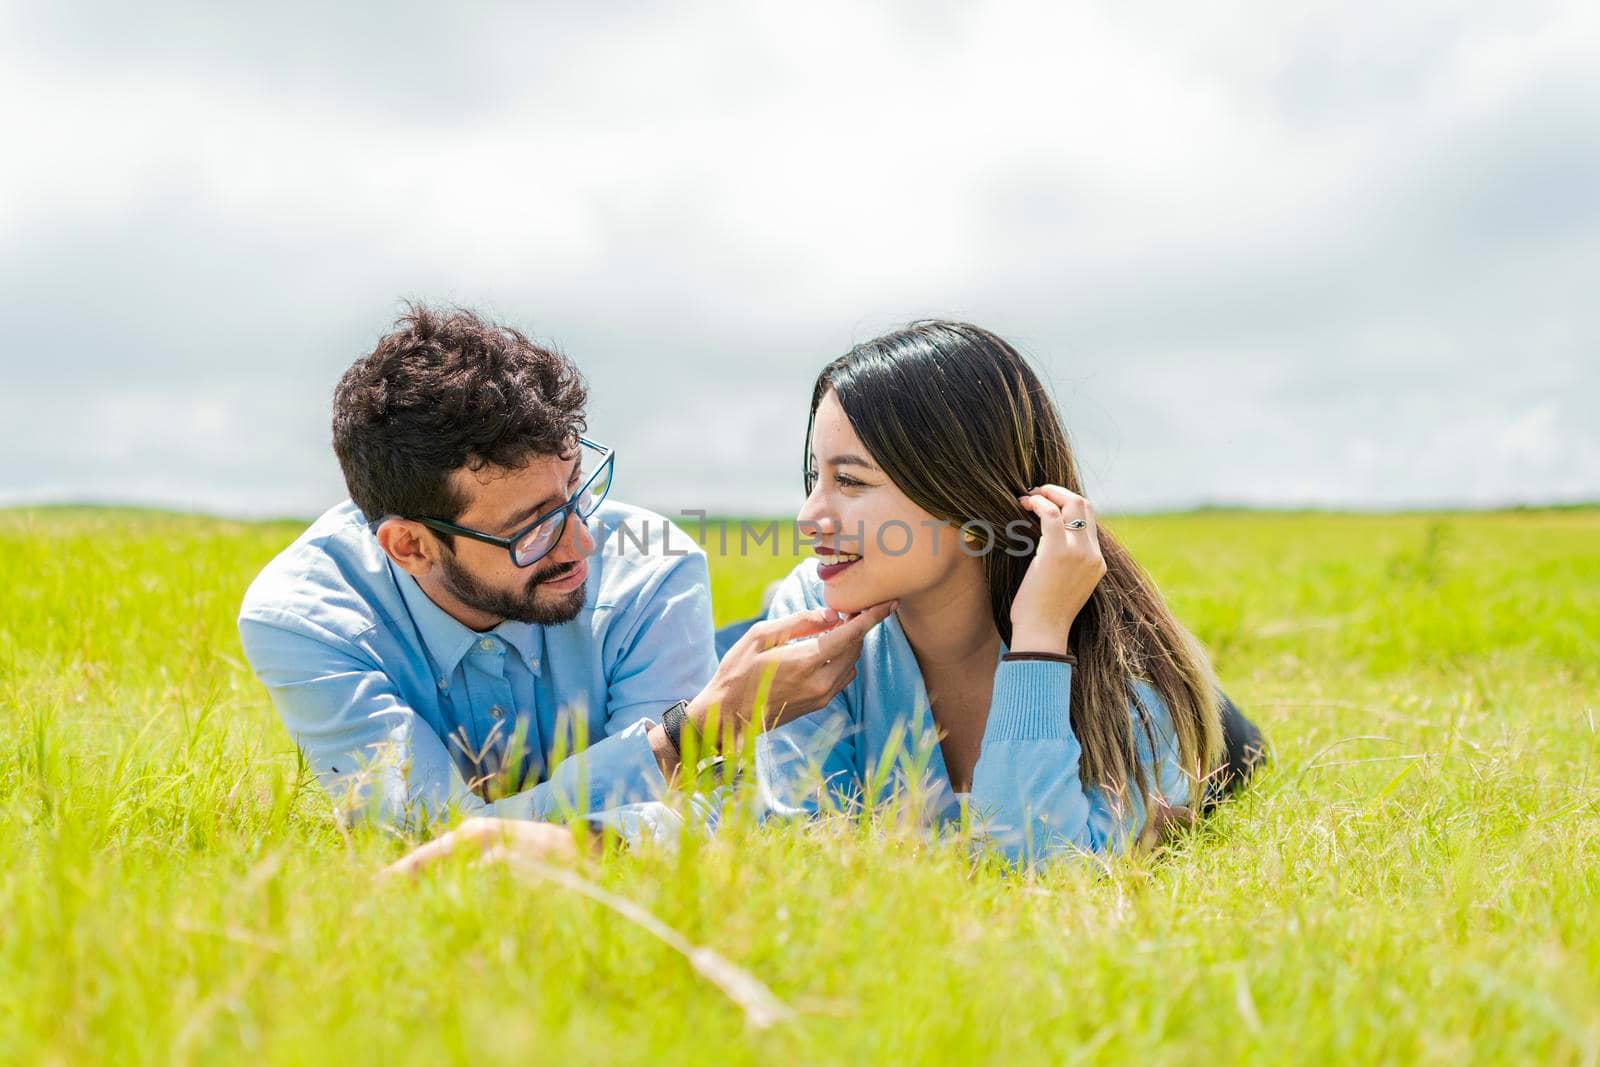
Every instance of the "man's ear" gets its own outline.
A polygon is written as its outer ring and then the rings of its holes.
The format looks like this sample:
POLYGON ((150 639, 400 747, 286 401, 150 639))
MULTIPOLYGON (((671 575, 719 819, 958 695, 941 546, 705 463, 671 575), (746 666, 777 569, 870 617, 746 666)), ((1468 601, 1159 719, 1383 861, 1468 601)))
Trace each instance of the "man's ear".
POLYGON ((420 523, 398 518, 387 518, 379 526, 375 534, 378 542, 390 559, 414 577, 420 577, 430 572, 436 561, 437 543, 420 523))

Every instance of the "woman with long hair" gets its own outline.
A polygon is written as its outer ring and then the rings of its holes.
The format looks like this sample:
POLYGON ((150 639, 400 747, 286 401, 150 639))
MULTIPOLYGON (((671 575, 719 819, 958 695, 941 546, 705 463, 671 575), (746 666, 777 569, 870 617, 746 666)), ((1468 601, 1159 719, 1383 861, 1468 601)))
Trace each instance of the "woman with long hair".
POLYGON ((854 679, 826 708, 764 733, 757 743, 757 774, 763 808, 782 817, 863 808, 911 785, 907 768, 918 768, 940 821, 957 819, 965 806, 982 833, 1014 861, 1032 862, 1065 851, 1111 852, 1148 836, 1176 811, 1185 816, 1219 794, 1225 779, 1237 784, 1260 757, 1260 735, 1221 699, 1206 655, 1132 557, 1098 519, 1086 498, 1059 414, 1036 374, 1013 347, 986 329, 959 322, 925 320, 859 345, 823 368, 813 388, 805 460, 806 500, 797 520, 816 553, 785 580, 769 607, 770 619, 822 606, 847 615, 894 600, 897 612, 866 636, 854 679), (922 738, 925 760, 906 758, 922 738))
MULTIPOLYGON (((1263 757, 1260 733, 1219 693, 1205 653, 1168 609, 1156 586, 1096 517, 1083 489, 1060 417, 1036 374, 1010 345, 985 329, 962 323, 929 320, 859 345, 824 368, 812 389, 805 461, 806 500, 797 523, 813 540, 814 558, 799 565, 771 596, 766 624, 743 623, 718 634, 718 652, 744 659, 777 651, 797 619, 820 620, 808 632, 869 611, 853 677, 823 709, 767 707, 762 721, 779 724, 755 740, 759 806, 769 816, 805 816, 831 810, 857 811, 912 789, 943 823, 970 813, 982 833, 1014 861, 1031 863, 1068 851, 1110 852, 1158 838, 1162 829, 1240 785, 1263 757)), ((566 827, 475 818, 394 864, 389 873, 412 873, 459 849, 491 858, 568 855, 576 848, 566 827)), ((594 824, 634 836, 671 836, 680 818, 665 805, 652 803, 598 813, 594 824)))

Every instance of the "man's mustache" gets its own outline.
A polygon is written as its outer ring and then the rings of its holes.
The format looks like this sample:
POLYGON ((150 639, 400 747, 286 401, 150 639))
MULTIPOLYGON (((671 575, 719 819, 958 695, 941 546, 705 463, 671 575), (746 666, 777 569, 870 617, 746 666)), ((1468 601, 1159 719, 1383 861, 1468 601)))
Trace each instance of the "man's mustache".
POLYGON ((533 575, 528 581, 527 588, 530 592, 542 584, 562 579, 571 574, 579 565, 579 561, 574 561, 533 575))

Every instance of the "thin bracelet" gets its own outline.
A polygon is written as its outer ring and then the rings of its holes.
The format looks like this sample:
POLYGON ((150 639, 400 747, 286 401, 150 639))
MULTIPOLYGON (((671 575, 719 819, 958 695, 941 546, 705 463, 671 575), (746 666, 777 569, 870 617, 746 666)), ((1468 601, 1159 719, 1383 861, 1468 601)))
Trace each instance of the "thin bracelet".
POLYGON ((1001 658, 1005 662, 1018 662, 1033 661, 1058 662, 1076 666, 1077 662, 1076 657, 1070 653, 1057 653, 1038 651, 1022 651, 1020 652, 1008 652, 1001 658))

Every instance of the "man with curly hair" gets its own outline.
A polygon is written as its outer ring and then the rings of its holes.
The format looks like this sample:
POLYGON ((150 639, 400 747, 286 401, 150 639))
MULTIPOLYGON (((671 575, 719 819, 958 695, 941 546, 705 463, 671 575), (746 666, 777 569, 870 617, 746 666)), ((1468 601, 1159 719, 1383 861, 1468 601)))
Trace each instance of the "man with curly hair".
POLYGON ((412 306, 373 350, 345 372, 334 393, 333 441, 351 499, 330 509, 264 569, 245 596, 238 623, 246 655, 313 771, 347 816, 360 812, 399 826, 455 812, 506 819, 557 820, 660 798, 675 775, 684 731, 704 734, 706 748, 727 742, 759 711, 768 725, 821 707, 848 681, 865 631, 888 614, 888 607, 843 620, 820 610, 761 625, 719 664, 714 649, 706 555, 662 516, 609 498, 618 457, 586 434, 587 387, 577 368, 561 353, 469 311, 412 306))

